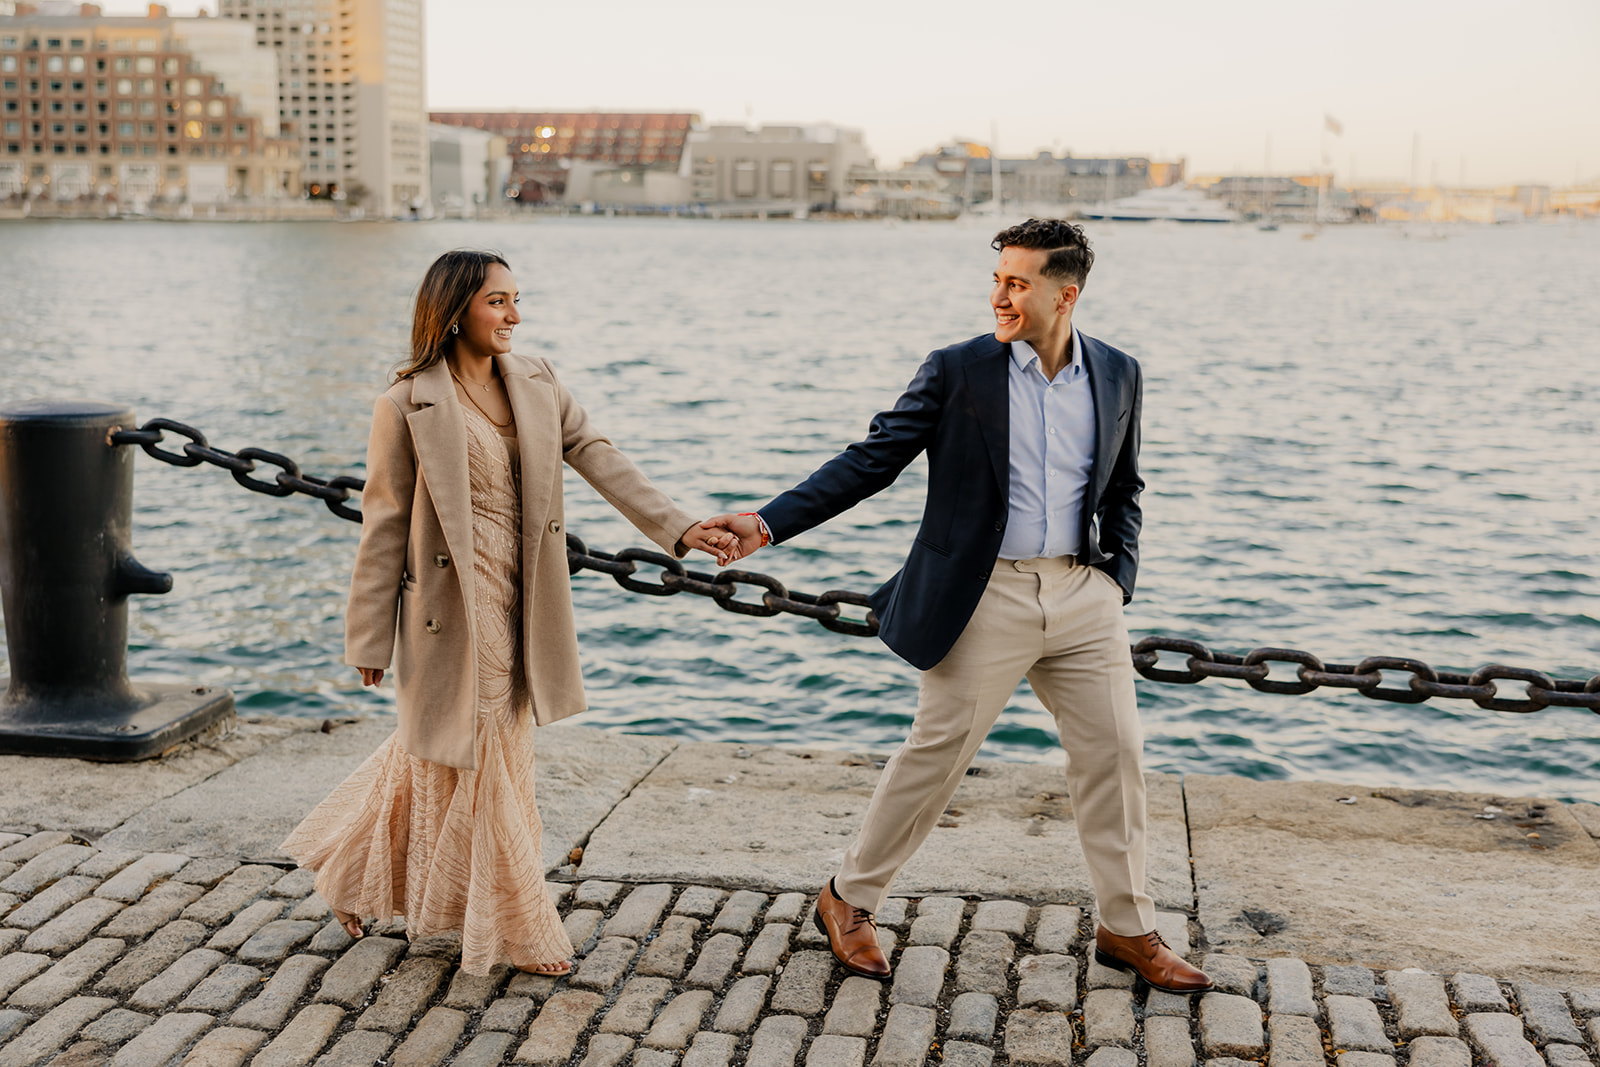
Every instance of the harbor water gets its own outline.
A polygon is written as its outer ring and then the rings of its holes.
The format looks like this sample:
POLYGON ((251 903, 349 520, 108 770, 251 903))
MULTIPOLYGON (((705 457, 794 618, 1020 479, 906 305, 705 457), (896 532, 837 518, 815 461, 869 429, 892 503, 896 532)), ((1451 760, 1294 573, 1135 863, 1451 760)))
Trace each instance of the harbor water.
MULTIPOLYGON (((1142 362, 1145 538, 1130 631, 1194 638, 1221 652, 1287 645, 1347 664, 1371 655, 1413 656, 1450 671, 1498 661, 1580 679, 1600 671, 1600 226, 1453 228, 1420 239, 1386 227, 1329 228, 1306 240, 1299 230, 1090 224, 1098 257, 1076 323, 1142 362)), ((45 397, 106 399, 200 427, 223 449, 251 445, 294 456, 310 474, 360 473, 372 401, 406 347, 410 297, 428 261, 451 247, 496 247, 509 258, 523 290, 516 350, 549 357, 596 422, 691 513, 751 509, 863 434, 872 413, 892 403, 928 350, 987 331, 992 222, 909 225, 582 218, 424 224, 0 222, 0 403, 45 397)), ((342 603, 359 529, 310 499, 251 495, 218 468, 178 469, 138 457, 134 546, 140 560, 176 576, 171 595, 134 598, 129 665, 136 680, 191 680, 233 687, 241 710, 322 717, 392 710, 392 688, 364 692, 342 658, 342 603)), ((831 634, 809 620, 734 616, 699 596, 641 597, 586 572, 573 581, 593 724, 692 739, 889 751, 906 733, 916 701, 917 674, 874 640, 831 634)), ((1450 699, 1400 706, 1341 691, 1278 697, 1220 680, 1189 686, 1139 681, 1149 766, 1164 771, 1446 788, 1600 801, 1600 716, 1572 708, 1503 715, 1450 699)), ((805 592, 872 588, 899 566, 920 518, 926 467, 918 461, 884 494, 747 564, 805 592)), ((984 746, 989 757, 1059 763, 1052 723, 1024 685, 984 746)), ((569 471, 567 525, 594 548, 645 545, 644 539, 569 471)))

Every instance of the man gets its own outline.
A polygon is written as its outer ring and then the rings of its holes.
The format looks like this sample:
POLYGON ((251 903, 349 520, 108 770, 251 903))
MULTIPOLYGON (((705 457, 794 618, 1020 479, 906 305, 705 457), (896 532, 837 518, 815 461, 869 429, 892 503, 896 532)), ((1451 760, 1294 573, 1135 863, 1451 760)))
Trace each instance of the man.
POLYGON ((1095 955, 1103 964, 1134 972, 1155 988, 1181 994, 1208 991, 1211 979, 1173 953, 1154 930, 1154 904, 1145 891, 1146 801, 1132 663, 1121 609, 1135 586, 1141 518, 1137 461, 1142 384, 1133 358, 1074 329, 1071 319, 1094 256, 1081 229, 1066 222, 1034 219, 998 233, 992 244, 1000 253, 991 295, 996 331, 930 354, 893 408, 874 417, 869 434, 756 512, 707 520, 739 534, 742 554, 789 540, 888 486, 919 452, 929 454, 929 488, 922 522, 904 568, 871 597, 885 643, 924 673, 912 733, 884 769, 860 831, 836 876, 820 892, 815 916, 838 960, 852 973, 883 979, 891 973, 872 921, 897 873, 936 824, 990 728, 1024 675, 1053 716, 1067 757, 1068 786, 1100 913, 1095 955))

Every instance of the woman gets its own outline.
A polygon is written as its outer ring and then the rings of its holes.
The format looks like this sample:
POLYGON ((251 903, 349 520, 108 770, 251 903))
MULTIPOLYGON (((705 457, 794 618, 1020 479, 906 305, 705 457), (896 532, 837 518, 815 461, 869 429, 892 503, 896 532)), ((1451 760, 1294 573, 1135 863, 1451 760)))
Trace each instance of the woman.
POLYGON ((361 936, 360 916, 405 915, 410 938, 460 930, 463 938, 461 970, 483 976, 501 961, 538 974, 567 974, 573 949, 545 888, 533 775, 532 729, 584 710, 563 529, 561 463, 570 464, 651 540, 680 557, 695 547, 725 562, 737 555, 731 533, 697 526, 600 434, 545 360, 511 354, 511 333, 519 321, 516 282, 505 260, 492 253, 454 250, 431 265, 417 294, 409 360, 375 405, 362 498, 364 520, 347 609, 346 660, 376 687, 394 658, 399 722, 397 732, 303 821, 282 847, 302 865, 318 870, 317 889, 351 937, 361 936))

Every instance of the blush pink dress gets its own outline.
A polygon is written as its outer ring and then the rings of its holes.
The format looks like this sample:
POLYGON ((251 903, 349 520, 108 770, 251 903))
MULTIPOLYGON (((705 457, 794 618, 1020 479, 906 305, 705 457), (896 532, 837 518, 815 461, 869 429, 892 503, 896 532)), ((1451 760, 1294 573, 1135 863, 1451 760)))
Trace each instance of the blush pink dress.
POLYGON ((500 963, 529 968, 569 959, 574 951, 543 881, 540 820, 535 801, 533 727, 521 655, 520 474, 515 437, 504 437, 477 411, 465 410, 473 525, 478 688, 475 770, 458 769, 410 756, 392 736, 303 820, 281 847, 302 866, 317 870, 316 890, 332 908, 364 917, 405 916, 408 937, 415 939, 455 931, 462 933, 462 972, 484 976, 500 963))

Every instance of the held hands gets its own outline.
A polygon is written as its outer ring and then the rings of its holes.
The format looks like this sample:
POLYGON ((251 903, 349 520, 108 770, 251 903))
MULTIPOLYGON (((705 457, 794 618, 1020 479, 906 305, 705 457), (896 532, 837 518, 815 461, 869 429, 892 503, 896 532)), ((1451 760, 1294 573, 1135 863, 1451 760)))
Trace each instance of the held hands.
POLYGON ((712 524, 713 520, 707 520, 688 529, 679 539, 688 548, 703 551, 715 557, 719 566, 725 566, 741 557, 740 539, 737 535, 718 528, 712 524))
POLYGON ((754 513, 747 514, 723 514, 702 521, 699 526, 706 529, 718 529, 728 531, 737 538, 737 549, 733 559, 748 557, 768 543, 763 535, 760 521, 754 513))

